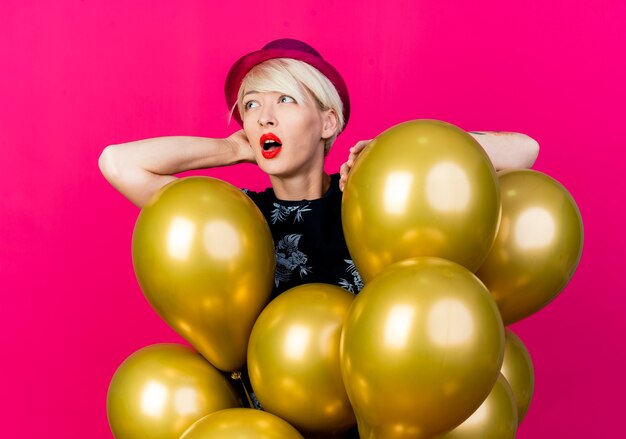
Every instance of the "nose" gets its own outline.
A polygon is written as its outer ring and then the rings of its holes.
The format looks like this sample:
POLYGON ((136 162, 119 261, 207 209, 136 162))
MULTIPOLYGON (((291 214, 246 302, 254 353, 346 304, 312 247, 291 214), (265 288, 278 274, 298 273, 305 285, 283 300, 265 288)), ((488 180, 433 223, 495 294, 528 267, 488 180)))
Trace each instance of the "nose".
POLYGON ((269 106, 263 106, 262 109, 260 116, 259 114, 258 124, 263 127, 268 126, 277 126, 277 121, 273 109, 269 106))

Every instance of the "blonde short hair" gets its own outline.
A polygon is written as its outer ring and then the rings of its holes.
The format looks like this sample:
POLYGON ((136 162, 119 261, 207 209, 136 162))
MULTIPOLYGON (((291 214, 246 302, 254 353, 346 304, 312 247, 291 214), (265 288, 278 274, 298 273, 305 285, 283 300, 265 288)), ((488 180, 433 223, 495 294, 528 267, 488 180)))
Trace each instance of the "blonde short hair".
POLYGON ((299 102, 306 102, 307 93, 314 97, 321 111, 334 110, 338 121, 338 129, 330 138, 325 140, 325 154, 327 154, 339 133, 343 130, 345 123, 343 111, 343 104, 335 87, 327 77, 314 67, 302 61, 288 58, 279 58, 266 61, 257 65, 250 70, 243 80, 238 92, 237 105, 239 114, 243 114, 243 98, 245 90, 255 90, 261 92, 278 92, 288 94, 299 102))

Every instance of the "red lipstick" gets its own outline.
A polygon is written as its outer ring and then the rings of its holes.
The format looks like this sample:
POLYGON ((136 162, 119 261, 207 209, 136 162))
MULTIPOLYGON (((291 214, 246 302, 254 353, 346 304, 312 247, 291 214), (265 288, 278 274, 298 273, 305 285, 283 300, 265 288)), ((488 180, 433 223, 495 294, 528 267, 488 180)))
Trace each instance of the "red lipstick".
POLYGON ((278 136, 272 133, 268 133, 262 135, 260 139, 260 144, 262 156, 267 159, 271 159, 277 156, 280 152, 282 148, 282 143, 278 136))

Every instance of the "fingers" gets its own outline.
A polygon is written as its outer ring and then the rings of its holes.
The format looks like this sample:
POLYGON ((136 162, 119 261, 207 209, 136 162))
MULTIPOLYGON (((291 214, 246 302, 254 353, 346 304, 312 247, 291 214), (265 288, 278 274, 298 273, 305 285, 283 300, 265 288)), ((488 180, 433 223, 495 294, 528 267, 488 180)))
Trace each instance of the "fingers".
POLYGON ((350 153, 346 163, 344 163, 345 166, 346 164, 348 168, 351 168, 354 164, 354 160, 356 159, 357 155, 353 153, 350 153))
POLYGON ((352 167, 357 157, 363 150, 372 140, 373 139, 368 139, 370 140, 365 140, 357 142, 354 146, 349 149, 350 153, 347 162, 350 168, 351 167, 352 167))
POLYGON ((354 146, 349 149, 349 155, 347 160, 340 168, 340 179, 339 186, 341 191, 343 191, 345 187, 347 180, 348 174, 353 166, 355 161, 358 156, 362 151, 371 141, 371 139, 357 142, 354 146))
POLYGON ((249 143, 249 141, 246 134, 244 130, 243 129, 239 131, 238 130, 238 134, 241 139, 247 143, 249 143))
POLYGON ((352 155, 353 152, 356 156, 357 155, 373 140, 371 139, 367 140, 363 140, 358 142, 352 147, 349 150, 352 155))
POLYGON ((340 166, 340 176, 339 187, 341 191, 343 191, 347 180, 347 176, 350 169, 350 167, 347 162, 340 166))
POLYGON ((351 167, 347 164, 349 163, 345 163, 341 165, 340 170, 340 175, 342 179, 345 179, 351 167))

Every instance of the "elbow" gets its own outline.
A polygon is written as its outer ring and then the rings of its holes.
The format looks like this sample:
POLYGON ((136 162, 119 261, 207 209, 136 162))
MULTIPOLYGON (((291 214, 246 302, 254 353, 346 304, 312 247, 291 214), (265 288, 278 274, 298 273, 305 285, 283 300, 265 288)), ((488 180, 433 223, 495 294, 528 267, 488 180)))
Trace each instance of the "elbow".
POLYGON ((116 159, 115 145, 110 145, 105 147, 100 156, 98 160, 98 165, 101 173, 108 181, 112 183, 120 178, 120 169, 116 159))
POLYGON ((522 169, 530 169, 534 164, 538 156, 539 150, 539 144, 535 139, 525 134, 515 133, 511 135, 510 154, 501 156, 499 161, 493 163, 497 170, 522 169))
POLYGON ((531 168, 536 161, 538 156, 540 147, 538 142, 530 136, 526 136, 527 138, 526 164, 525 168, 531 168))

